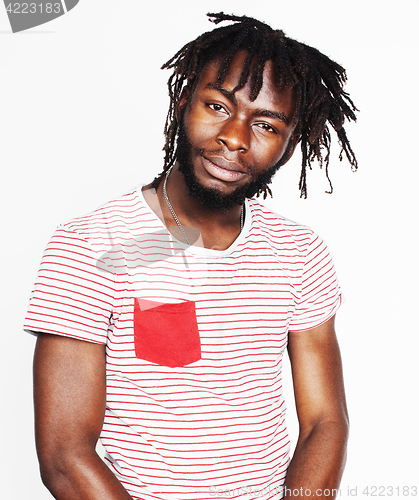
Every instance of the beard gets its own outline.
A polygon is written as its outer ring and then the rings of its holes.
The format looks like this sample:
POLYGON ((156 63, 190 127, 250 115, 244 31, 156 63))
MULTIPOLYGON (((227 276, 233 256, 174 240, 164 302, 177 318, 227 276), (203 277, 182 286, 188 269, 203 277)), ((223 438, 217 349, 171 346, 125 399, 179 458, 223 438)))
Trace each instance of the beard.
MULTIPOLYGON (((195 174, 192 162, 192 152, 194 151, 198 156, 210 151, 198 148, 194 150, 187 136, 184 124, 182 122, 179 127, 179 131, 177 143, 176 156, 179 166, 179 171, 183 174, 185 182, 189 195, 198 201, 204 209, 208 211, 215 210, 222 212, 226 212, 234 207, 238 205, 243 205, 246 198, 251 198, 257 193, 261 191, 264 187, 272 182, 272 178, 281 165, 281 160, 260 174, 255 174, 256 169, 252 165, 242 162, 246 167, 251 176, 252 180, 248 183, 235 189, 232 193, 225 194, 216 188, 207 188, 200 183, 195 174)), ((219 153, 223 150, 216 151, 211 149, 211 153, 219 153)))

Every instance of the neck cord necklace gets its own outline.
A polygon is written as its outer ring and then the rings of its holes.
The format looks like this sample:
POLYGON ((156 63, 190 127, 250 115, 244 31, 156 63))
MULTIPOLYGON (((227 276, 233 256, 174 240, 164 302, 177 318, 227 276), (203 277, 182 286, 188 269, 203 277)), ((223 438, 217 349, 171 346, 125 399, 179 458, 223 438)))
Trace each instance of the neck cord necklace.
MULTIPOLYGON (((167 205, 174 219, 182 233, 188 245, 191 246, 191 244, 186 234, 184 229, 177 216, 169 200, 166 189, 167 180, 173 167, 173 164, 168 170, 165 176, 163 187, 163 194, 167 205)), ((244 204, 241 208, 240 219, 240 230, 243 231, 244 221, 244 204)))

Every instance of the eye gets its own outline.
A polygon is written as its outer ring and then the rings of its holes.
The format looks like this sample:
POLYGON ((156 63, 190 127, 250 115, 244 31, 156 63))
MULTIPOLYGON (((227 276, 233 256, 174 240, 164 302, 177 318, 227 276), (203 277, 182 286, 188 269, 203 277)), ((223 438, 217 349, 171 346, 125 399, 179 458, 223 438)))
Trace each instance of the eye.
POLYGON ((275 129, 269 124, 265 122, 261 122, 263 123, 257 123, 256 125, 263 130, 267 132, 276 133, 277 133, 276 129, 275 129))
POLYGON ((218 103, 208 103, 205 105, 214 111, 219 112, 226 112, 225 108, 220 104, 218 103))

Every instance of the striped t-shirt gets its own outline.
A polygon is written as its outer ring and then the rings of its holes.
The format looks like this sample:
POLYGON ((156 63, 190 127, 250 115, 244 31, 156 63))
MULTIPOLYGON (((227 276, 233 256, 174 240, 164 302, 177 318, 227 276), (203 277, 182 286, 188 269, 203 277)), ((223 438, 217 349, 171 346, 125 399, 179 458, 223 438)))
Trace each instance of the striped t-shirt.
POLYGON ((240 498, 280 498, 289 459, 289 440, 284 420, 286 408, 282 393, 282 358, 287 345, 287 331, 307 330, 322 324, 336 312, 341 300, 340 291, 331 258, 323 241, 309 229, 277 215, 253 199, 246 201, 246 220, 241 234, 226 251, 218 251, 184 244, 173 238, 161 221, 148 206, 139 189, 105 205, 94 212, 59 226, 44 254, 25 323, 26 330, 69 336, 86 341, 106 344, 107 362, 107 406, 101 440, 106 450, 105 461, 135 500, 208 500, 221 495, 240 498))

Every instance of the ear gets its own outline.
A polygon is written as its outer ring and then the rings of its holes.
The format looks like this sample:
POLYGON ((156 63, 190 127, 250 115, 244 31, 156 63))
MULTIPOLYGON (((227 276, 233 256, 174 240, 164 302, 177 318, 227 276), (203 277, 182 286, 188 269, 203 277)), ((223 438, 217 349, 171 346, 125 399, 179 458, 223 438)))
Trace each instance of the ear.
POLYGON ((181 95, 176 107, 176 117, 178 121, 183 114, 189 101, 191 94, 191 90, 189 86, 185 86, 182 90, 181 95))
POLYGON ((280 161, 281 166, 285 164, 292 156, 295 150, 297 145, 301 138, 301 134, 293 134, 290 139, 287 148, 282 157, 280 161))

